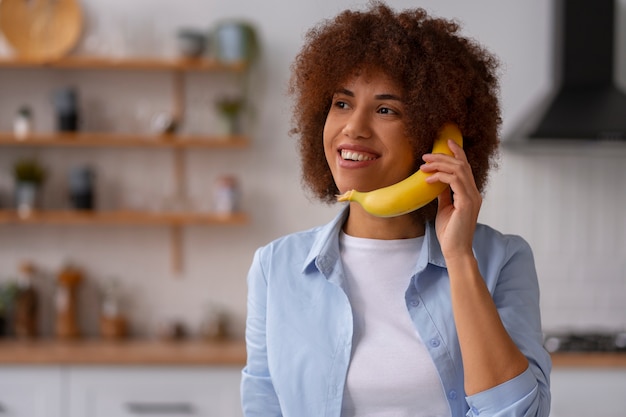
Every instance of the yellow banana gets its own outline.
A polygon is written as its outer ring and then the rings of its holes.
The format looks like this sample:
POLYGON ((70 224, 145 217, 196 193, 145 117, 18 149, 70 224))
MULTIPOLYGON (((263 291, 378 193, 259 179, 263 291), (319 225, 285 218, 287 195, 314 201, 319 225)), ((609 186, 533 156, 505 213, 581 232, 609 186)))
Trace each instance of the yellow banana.
MULTIPOLYGON (((430 175, 419 170, 407 178, 395 184, 368 192, 362 192, 351 190, 337 197, 338 202, 353 201, 359 203, 368 213, 380 217, 393 217, 405 214, 421 208, 433 200, 448 186, 439 182, 430 184, 424 180, 430 175)), ((447 140, 452 139, 461 147, 463 141, 462 134, 456 125, 452 123, 447 123, 443 127, 434 143, 432 152, 453 155, 447 144, 447 140)))

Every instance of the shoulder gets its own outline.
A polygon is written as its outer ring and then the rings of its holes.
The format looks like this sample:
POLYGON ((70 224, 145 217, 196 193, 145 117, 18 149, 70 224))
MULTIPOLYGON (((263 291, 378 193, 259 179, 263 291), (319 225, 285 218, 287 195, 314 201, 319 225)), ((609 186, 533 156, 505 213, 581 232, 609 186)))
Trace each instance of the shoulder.
POLYGON ((518 235, 502 233, 489 226, 479 224, 476 230, 473 249, 483 276, 489 287, 493 289, 496 283, 512 280, 518 285, 526 284, 535 287, 537 282, 535 263, 531 247, 525 239, 518 235))
POLYGON ((310 261, 323 252, 337 250, 336 243, 338 233, 347 215, 347 209, 341 211, 328 223, 282 236, 268 243, 257 250, 257 258, 267 261, 277 257, 292 264, 298 259, 310 261))
POLYGON ((479 223, 476 228, 474 240, 474 249, 477 255, 492 256, 499 255, 505 257, 509 257, 517 253, 526 253, 532 256, 532 251, 528 242, 521 236, 514 234, 506 234, 499 231, 490 226, 479 223))
POLYGON ((308 252, 319 235, 323 227, 319 226, 308 229, 288 234, 275 239, 257 249, 258 253, 263 256, 268 256, 287 252, 292 253, 296 253, 304 251, 308 252))

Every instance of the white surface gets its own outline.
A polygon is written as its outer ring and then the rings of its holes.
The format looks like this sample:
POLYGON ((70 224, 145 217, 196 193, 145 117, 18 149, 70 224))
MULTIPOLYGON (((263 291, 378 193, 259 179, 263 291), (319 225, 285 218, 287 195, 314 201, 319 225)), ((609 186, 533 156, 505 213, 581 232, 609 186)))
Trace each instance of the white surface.
POLYGON ((553 371, 551 378, 552 406, 550 417, 565 417, 582 416, 605 417, 624 417, 626 408, 626 372, 622 369, 563 368, 553 371))
POLYGON ((139 415, 167 415, 171 417, 190 415, 201 417, 238 417, 242 415, 239 397, 240 367, 125 367, 1 366, 0 371, 0 415, 15 417, 129 417, 139 415))
POLYGON ((239 398, 240 369, 229 368, 203 369, 174 368, 168 367, 138 368, 74 368, 70 371, 69 388, 71 395, 69 410, 69 417, 131 417, 140 414, 177 416, 190 415, 202 417, 237 417, 242 415, 239 398))
POLYGON ((62 417, 62 401, 64 397, 62 369, 58 368, 34 367, 12 367, 2 366, 0 370, 0 415, 15 417, 62 417))

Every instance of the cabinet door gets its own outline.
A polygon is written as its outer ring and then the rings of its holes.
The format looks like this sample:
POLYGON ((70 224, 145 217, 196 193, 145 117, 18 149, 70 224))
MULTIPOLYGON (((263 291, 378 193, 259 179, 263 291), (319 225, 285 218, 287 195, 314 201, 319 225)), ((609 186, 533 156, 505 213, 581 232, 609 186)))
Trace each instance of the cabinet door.
POLYGON ((135 417, 139 416, 172 417, 238 417, 242 416, 239 398, 240 369, 224 367, 215 368, 203 367, 193 368, 171 367, 73 367, 69 374, 70 398, 70 417, 135 417))
POLYGON ((622 368, 611 369, 593 368, 557 368, 552 371, 551 379, 552 404, 550 417, 557 417, 591 416, 598 417, 624 417, 626 413, 626 370, 622 368))
POLYGON ((6 366, 1 366, 0 371, 0 416, 23 417, 62 417, 62 400, 63 390, 61 369, 56 367, 6 366))

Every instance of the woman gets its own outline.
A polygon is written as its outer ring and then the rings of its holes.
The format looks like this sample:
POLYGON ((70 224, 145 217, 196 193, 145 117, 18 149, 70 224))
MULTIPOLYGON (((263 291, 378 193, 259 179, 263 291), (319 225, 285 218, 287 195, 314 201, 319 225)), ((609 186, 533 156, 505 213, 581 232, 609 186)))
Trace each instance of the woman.
POLYGON ((242 403, 245 416, 548 416, 550 403, 549 380, 550 358, 542 346, 538 285, 531 249, 521 237, 504 235, 477 222, 487 176, 497 150, 500 114, 497 96, 496 60, 476 43, 460 36, 456 23, 429 17, 422 8, 396 13, 380 2, 363 11, 347 11, 311 30, 294 64, 290 91, 295 99, 294 134, 298 135, 304 182, 318 198, 329 203, 348 190, 370 191, 399 182, 419 169, 430 175, 428 182, 440 182, 449 186, 435 201, 412 213, 390 218, 374 217, 356 203, 349 203, 330 224, 278 239, 257 251, 248 275, 247 361, 242 380, 242 403), (463 148, 448 140, 453 156, 429 153, 438 131, 446 122, 455 122, 463 133, 463 148))

